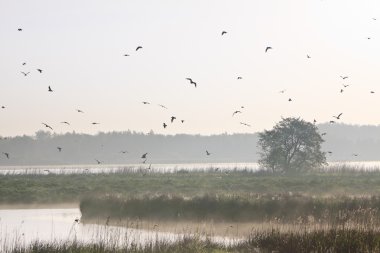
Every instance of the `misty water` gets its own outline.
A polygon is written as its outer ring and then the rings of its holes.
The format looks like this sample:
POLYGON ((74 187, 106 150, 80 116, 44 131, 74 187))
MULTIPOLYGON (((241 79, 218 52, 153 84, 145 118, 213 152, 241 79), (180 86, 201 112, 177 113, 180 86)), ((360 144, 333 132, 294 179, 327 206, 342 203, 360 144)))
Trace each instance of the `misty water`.
MULTIPOLYGON (((139 170, 149 169, 153 172, 177 172, 185 170, 188 171, 201 170, 207 170, 230 171, 234 170, 241 171, 245 170, 250 171, 256 171, 260 169, 259 163, 184 163, 182 164, 133 164, 119 165, 121 164, 114 165, 110 164, 98 165, 65 165, 43 166, 0 166, 0 174, 65 174, 88 173, 96 174, 97 173, 135 172, 139 172, 139 170)), ((341 169, 350 168, 348 169, 367 170, 375 170, 380 169, 380 161, 345 161, 341 162, 329 162, 326 168, 341 169)))
MULTIPOLYGON (((152 243, 159 241, 171 242, 182 238, 186 235, 179 233, 160 232, 158 228, 150 230, 130 228, 115 226, 106 226, 104 222, 100 222, 97 224, 84 224, 75 222, 75 218, 80 218, 81 214, 79 208, 71 208, 67 209, 6 209, 0 210, 0 252, 4 252, 17 244, 19 246, 27 246, 31 243, 36 241, 51 242, 64 242, 75 241, 85 243, 96 243, 103 242, 111 246, 124 247, 132 244, 142 246, 148 243, 152 243)), ((217 236, 214 236, 209 239, 215 242, 225 244, 232 244, 238 242, 240 239, 217 236)))

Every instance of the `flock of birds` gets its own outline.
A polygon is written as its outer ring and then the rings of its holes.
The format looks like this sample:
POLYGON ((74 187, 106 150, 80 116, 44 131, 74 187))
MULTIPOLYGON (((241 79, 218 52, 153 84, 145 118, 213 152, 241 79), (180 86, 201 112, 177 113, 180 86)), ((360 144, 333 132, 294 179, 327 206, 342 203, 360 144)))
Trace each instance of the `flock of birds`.
MULTIPOLYGON (((341 111, 339 114, 331 116, 335 119, 328 121, 333 124, 340 120, 343 114, 341 111)), ((232 116, 235 118, 239 114, 243 113, 244 106, 242 106, 237 110, 233 111, 232 116)), ((197 89, 198 83, 190 77, 185 78, 189 83, 197 89)), ((340 89, 340 93, 343 93, 350 85, 343 82, 343 88, 340 89)), ((42 122, 42 125, 46 128, 54 131, 53 127, 46 123, 42 122)), ((147 157, 148 153, 144 153, 141 157, 143 163, 147 162, 147 157)), ((24 77, 28 77, 32 72, 19 71, 24 77)), ((268 53, 273 50, 272 46, 267 46, 263 52, 268 53)), ((177 121, 177 116, 171 116, 169 120, 172 125, 176 119, 177 121)), ((143 50, 143 46, 140 45, 135 48, 135 52, 143 50)), ((244 122, 238 122, 242 125, 247 127, 251 127, 251 124, 244 122)), ((53 88, 50 86, 47 87, 47 92, 52 93, 54 92, 53 88)), ((340 78, 345 82, 350 76, 342 76, 341 74, 340 78)), ((6 152, 1 153, 8 159, 10 159, 10 154, 6 152)), ((163 121, 162 125, 165 130, 168 126, 168 123, 163 121)), ((228 32, 224 30, 221 32, 221 36, 227 36, 228 32)), ((36 70, 39 74, 43 74, 44 70, 37 68, 36 70)), ((61 124, 70 125, 69 121, 62 121, 61 124)), ((157 104, 160 107, 164 109, 168 109, 165 105, 157 104)), ((141 102, 145 105, 151 105, 151 103, 147 101, 141 102)), ((57 148, 58 152, 62 152, 63 148, 58 146, 57 148)), ((95 158, 96 164, 100 164, 103 162, 95 158)), ((92 125, 98 125, 101 123, 93 121, 95 122, 91 122, 92 125)), ((79 113, 84 113, 84 111, 80 109, 75 109, 79 113)), ((210 156, 211 154, 207 149, 205 152, 207 156, 210 156)), ((286 89, 285 89, 278 92, 282 94, 286 93, 286 89)), ((310 55, 306 53, 306 59, 311 59, 310 55)), ((290 96, 287 100, 288 102, 292 102, 293 100, 290 96)), ((369 94, 375 94, 375 90, 371 90, 369 94)), ((6 109, 6 105, 2 105, 0 109, 6 109)), ((243 77, 238 75, 237 80, 243 79, 243 77)), ((129 151, 120 151, 120 153, 126 154, 129 151)), ((186 121, 182 118, 179 122, 183 123, 186 121)), ((20 32, 24 30, 21 28, 16 29, 20 32)), ((131 54, 123 54, 123 56, 127 57, 131 54)), ((315 125, 318 120, 314 119, 313 121, 315 125)), ((27 65, 27 62, 22 63, 23 66, 27 65)), ((328 133, 323 133, 320 135, 324 136, 328 133)), ((333 151, 326 152, 331 155, 333 151)), ((372 20, 376 21, 376 18, 372 18, 372 20)), ((354 156, 358 156, 358 154, 353 154, 354 156)), ((371 39, 369 36, 367 39, 371 39)))

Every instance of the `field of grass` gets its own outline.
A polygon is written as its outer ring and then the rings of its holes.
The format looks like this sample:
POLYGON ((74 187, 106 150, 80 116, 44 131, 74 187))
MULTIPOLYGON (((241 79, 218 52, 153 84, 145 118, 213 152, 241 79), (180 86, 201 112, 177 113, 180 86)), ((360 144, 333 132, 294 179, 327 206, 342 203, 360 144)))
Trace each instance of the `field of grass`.
POLYGON ((374 226, 380 224, 380 198, 375 196, 369 197, 338 197, 320 198, 297 195, 281 194, 283 195, 259 195, 248 198, 244 198, 237 196, 212 196, 206 195, 202 197, 186 198, 175 196, 167 196, 136 198, 123 198, 110 196, 86 198, 81 201, 80 208, 83 220, 110 217, 114 219, 126 219, 186 221, 244 222, 257 222, 261 223, 274 221, 278 223, 317 224, 330 224, 334 225, 354 224, 362 226, 369 225, 374 226))
POLYGON ((368 172, 343 171, 326 172, 322 171, 291 175, 275 175, 265 172, 255 172, 237 171, 228 173, 211 171, 192 172, 182 171, 174 173, 155 173, 147 171, 139 172, 127 172, 92 174, 85 173, 81 174, 57 175, 53 174, 43 175, 39 174, 17 175, 0 175, 0 204, 13 203, 46 203, 79 202, 82 198, 107 194, 128 197, 177 194, 179 196, 201 196, 206 193, 212 195, 237 195, 243 197, 258 194, 267 194, 292 193, 312 196, 351 195, 357 196, 366 195, 380 195, 380 171, 368 172))
POLYGON ((26 247, 16 246, 7 252, 12 253, 109 253, 114 252, 119 253, 123 252, 138 253, 162 253, 166 252, 179 253, 218 253, 235 252, 250 253, 254 252, 261 253, 308 253, 313 252, 328 253, 353 253, 360 252, 365 253, 376 252, 380 252, 380 232, 373 230, 349 229, 329 229, 331 230, 314 231, 310 232, 304 231, 289 232, 283 233, 279 231, 275 230, 264 232, 254 232, 251 237, 234 245, 224 246, 220 244, 214 243, 207 239, 203 240, 196 236, 184 236, 181 240, 174 242, 156 241, 141 247, 133 246, 120 248, 113 246, 109 246, 102 242, 91 244, 84 244, 76 242, 58 242, 52 243, 36 242, 26 247))

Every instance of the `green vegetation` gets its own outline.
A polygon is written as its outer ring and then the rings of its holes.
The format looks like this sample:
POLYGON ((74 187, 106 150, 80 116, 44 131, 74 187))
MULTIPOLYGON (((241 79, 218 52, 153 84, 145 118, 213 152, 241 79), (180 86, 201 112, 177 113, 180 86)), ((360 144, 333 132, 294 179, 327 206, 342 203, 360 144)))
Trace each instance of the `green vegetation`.
POLYGON ((254 232, 250 238, 235 245, 225 246, 212 242, 208 239, 202 240, 195 236, 189 236, 175 242, 166 242, 160 241, 151 243, 141 247, 134 245, 130 247, 124 247, 108 246, 102 242, 95 244, 83 244, 75 242, 62 242, 50 243, 36 242, 25 248, 17 246, 12 250, 8 251, 10 253, 87 253, 109 253, 114 252, 119 253, 123 252, 138 253, 162 253, 166 252, 179 253, 213 253, 236 252, 256 252, 269 253, 273 252, 286 253, 301 253, 318 252, 323 253, 327 252, 331 253, 346 252, 380 252, 380 232, 372 230, 350 229, 330 229, 327 230, 307 232, 306 230, 285 233, 275 230, 264 232, 254 232))
POLYGON ((280 195, 258 195, 252 198, 230 197, 218 197, 206 196, 187 199, 175 196, 166 196, 122 199, 123 198, 110 196, 100 197, 95 197, 84 199, 80 204, 80 208, 83 220, 94 218, 104 217, 121 218, 131 218, 161 220, 172 220, 176 221, 185 220, 206 220, 234 222, 267 222, 275 220, 276 222, 306 224, 330 224, 334 225, 351 224, 364 226, 369 225, 373 226, 380 224, 380 197, 374 197, 369 198, 365 197, 351 198, 346 197, 332 198, 317 198, 301 196, 295 196, 287 194, 280 195))
POLYGON ((289 173, 289 172, 304 171, 323 166, 326 162, 325 153, 321 151, 321 144, 324 141, 319 133, 316 125, 297 118, 285 118, 274 126, 273 130, 266 130, 263 132, 259 133, 259 139, 258 144, 261 148, 260 158, 259 163, 275 172, 281 171, 289 173))
POLYGON ((256 194, 282 194, 291 192, 295 194, 323 196, 354 195, 380 195, 380 171, 369 172, 359 171, 336 171, 330 172, 318 171, 293 175, 284 175, 261 172, 234 171, 227 174, 220 171, 198 171, 194 172, 182 171, 174 173, 154 173, 143 169, 143 171, 96 174, 84 174, 56 175, 52 174, 46 175, 35 175, 31 174, 25 175, 0 175, 0 203, 50 203, 77 202, 86 197, 108 194, 123 197, 157 195, 169 195, 174 193, 178 196, 185 196, 189 197, 202 196, 206 193, 213 195, 237 195, 243 197, 250 197, 256 194))

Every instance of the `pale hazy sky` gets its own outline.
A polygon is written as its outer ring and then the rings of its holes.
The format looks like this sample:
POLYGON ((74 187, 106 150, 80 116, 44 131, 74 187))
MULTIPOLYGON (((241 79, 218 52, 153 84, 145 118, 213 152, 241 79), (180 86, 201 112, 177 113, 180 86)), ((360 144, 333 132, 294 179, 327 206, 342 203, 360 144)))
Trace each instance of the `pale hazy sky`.
POLYGON ((94 134, 100 131, 131 130, 172 134, 178 133, 205 134, 261 131, 270 128, 284 116, 298 116, 311 121, 315 118, 320 122, 333 120, 332 116, 343 112, 340 122, 356 124, 380 124, 380 0, 282 0, 212 1, 198 0, 180 1, 176 0, 148 1, 139 0, 105 1, 0 0, 0 106, 7 106, 0 110, 0 136, 32 134, 43 127, 42 122, 51 125, 57 133, 74 131, 94 134), (188 83, 185 77, 192 77, 198 84, 197 89, 188 83), (186 121, 183 125, 178 121, 170 125, 171 115, 186 121), (242 115, 230 116, 243 105, 242 115), (60 125, 60 121, 68 121, 72 126, 60 125), (243 126, 239 122, 251 123, 251 128, 243 126), (351 85, 340 93, 344 83, 351 85), (263 52, 267 46, 274 48, 267 53, 263 52), (150 101, 152 105, 143 105, 141 101, 150 101), (31 72, 26 78, 20 71, 31 72), (160 108, 157 104, 168 106, 168 110, 160 108), (84 114, 76 113, 75 108, 83 110, 84 114), (142 50, 135 52, 136 46, 143 46, 142 50), (42 74, 36 72, 37 67, 44 70, 42 74), (163 129, 162 122, 168 123, 168 128, 163 129), (55 92, 47 92, 49 84, 55 92), (341 75, 349 76, 343 83, 341 75), (90 122, 101 122, 94 127, 90 122), (229 32, 221 37, 222 30, 229 32), (287 89, 283 95, 278 92, 287 89))

